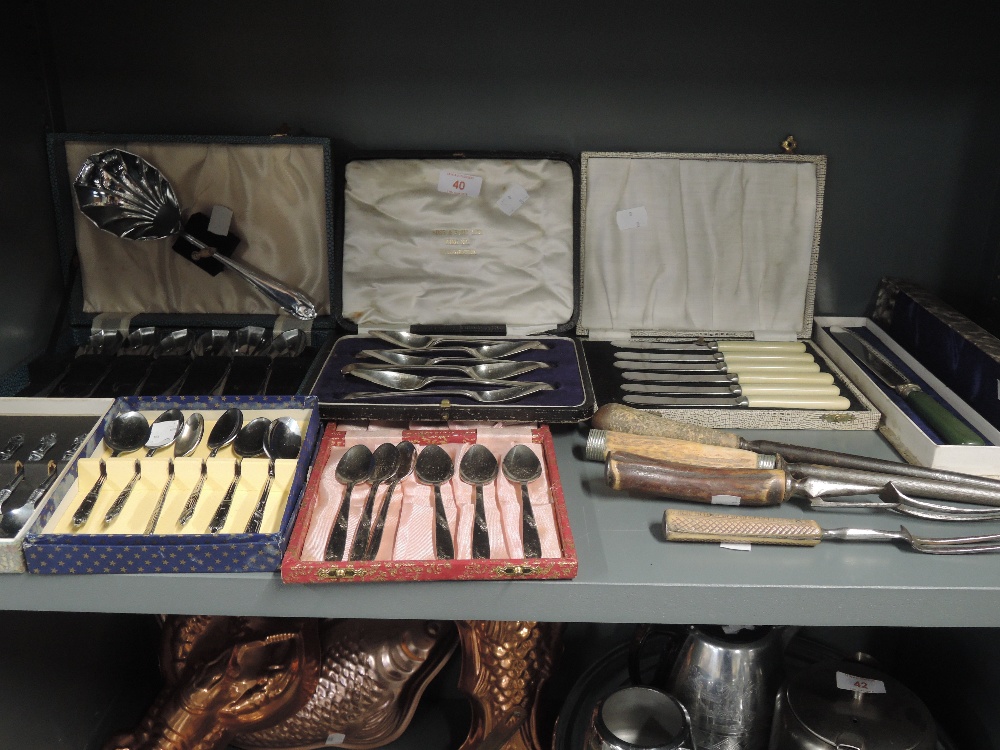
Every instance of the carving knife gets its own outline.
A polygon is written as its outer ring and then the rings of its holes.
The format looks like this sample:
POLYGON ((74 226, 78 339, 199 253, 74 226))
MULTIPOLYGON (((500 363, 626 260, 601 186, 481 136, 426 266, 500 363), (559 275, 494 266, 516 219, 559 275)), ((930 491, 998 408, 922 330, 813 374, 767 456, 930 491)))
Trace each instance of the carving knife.
POLYGON ((850 400, 842 396, 776 395, 719 397, 665 396, 661 395, 629 394, 622 399, 627 404, 654 407, 660 406, 679 407, 703 406, 707 407, 804 409, 827 410, 847 410, 850 406, 850 400))
POLYGON ((642 372, 629 370, 621 373, 623 379, 627 381, 649 383, 660 383, 681 385, 700 384, 740 384, 744 385, 761 384, 776 384, 829 385, 834 383, 833 374, 824 372, 806 373, 786 372, 778 370, 764 372, 757 374, 753 372, 735 373, 677 373, 652 371, 642 372))
POLYGON ((806 352, 805 343, 798 341, 769 341, 745 340, 728 340, 720 341, 700 339, 669 341, 617 340, 611 342, 614 348, 621 349, 672 351, 693 351, 746 352, 784 352, 789 353, 806 352))
POLYGON ((744 385, 728 383, 722 383, 714 385, 691 385, 652 383, 624 383, 620 388, 627 393, 645 393, 676 396, 744 396, 751 398, 755 396, 800 395, 814 395, 835 396, 840 394, 838 386, 829 384, 807 384, 791 383, 744 385))
POLYGON ((985 445, 985 441, 958 417, 929 395, 907 377, 869 342, 851 330, 839 327, 830 328, 831 334, 840 345, 856 357, 887 386, 901 396, 938 434, 946 443, 956 445, 985 445))
MULTIPOLYGON (((856 469, 980 487, 1000 494, 1000 480, 957 472, 916 466, 901 462, 766 440, 748 440, 731 432, 689 424, 647 411, 636 409, 620 404, 605 404, 592 416, 591 425, 599 430, 645 437, 651 440, 659 439, 693 441, 703 445, 742 449, 765 454, 779 454, 788 461, 856 469)), ((626 451, 655 457, 659 454, 647 454, 632 446, 626 451)), ((603 454, 597 460, 604 460, 603 454)))

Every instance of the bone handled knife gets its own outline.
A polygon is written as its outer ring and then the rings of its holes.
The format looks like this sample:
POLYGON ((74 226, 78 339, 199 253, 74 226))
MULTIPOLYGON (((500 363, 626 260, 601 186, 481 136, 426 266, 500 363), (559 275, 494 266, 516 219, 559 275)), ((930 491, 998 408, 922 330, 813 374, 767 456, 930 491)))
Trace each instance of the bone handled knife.
POLYGON ((731 365, 727 363, 711 361, 665 361, 654 359, 636 359, 634 360, 617 360, 612 364, 619 369, 634 371, 650 371, 680 373, 705 373, 724 374, 732 372, 743 378, 748 374, 757 375, 775 373, 820 373, 819 364, 814 361, 790 362, 783 360, 759 360, 751 364, 731 365))
POLYGON ((749 385, 729 384, 725 383, 714 385, 690 385, 650 383, 624 383, 620 388, 627 393, 645 393, 672 396, 745 396, 749 398, 756 396, 800 395, 807 396, 821 395, 835 396, 841 394, 836 385, 816 385, 797 383, 788 383, 749 385))
POLYGON ((689 374, 651 371, 626 371, 621 373, 623 380, 637 382, 673 384, 678 385, 709 384, 720 385, 730 384, 751 385, 783 384, 820 385, 831 385, 835 382, 832 374, 823 372, 809 373, 800 373, 779 371, 767 372, 761 374, 745 373, 738 375, 734 373, 693 373, 689 374))
POLYGON ((775 395, 719 397, 705 397, 671 396, 639 394, 627 394, 622 400, 627 404, 641 406, 689 407, 694 406, 741 408, 765 408, 831 410, 846 410, 850 408, 850 400, 842 396, 775 395))
POLYGON ((954 445, 985 445, 985 441, 970 427, 959 418, 908 378, 869 342, 851 330, 839 327, 831 327, 830 333, 838 343, 857 358, 887 386, 901 396, 928 424, 946 443, 954 445))
POLYGON ((780 352, 740 353, 717 353, 709 352, 703 353, 685 352, 619 350, 614 353, 615 359, 620 360, 658 361, 667 362, 702 362, 707 361, 724 362, 728 364, 743 363, 751 364, 758 361, 795 363, 800 362, 815 362, 814 357, 809 352, 797 353, 780 352))
POLYGON ((703 339, 679 341, 645 341, 641 340, 613 341, 612 346, 619 349, 656 350, 680 352, 684 351, 695 352, 701 351, 740 352, 782 352, 793 353, 806 351, 805 343, 798 341, 768 341, 746 340, 728 340, 718 341, 703 339))

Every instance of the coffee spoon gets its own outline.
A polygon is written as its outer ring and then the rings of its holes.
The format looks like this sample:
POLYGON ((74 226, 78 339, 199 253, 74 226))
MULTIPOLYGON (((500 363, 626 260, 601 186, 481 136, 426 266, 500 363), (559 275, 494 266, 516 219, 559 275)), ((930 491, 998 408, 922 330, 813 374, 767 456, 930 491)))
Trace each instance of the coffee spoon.
POLYGON ((235 464, 233 480, 213 516, 207 529, 208 533, 217 533, 221 531, 227 519, 237 487, 241 477, 241 466, 243 458, 251 458, 259 455, 263 452, 265 436, 270 426, 270 420, 265 417, 258 417, 243 426, 233 442, 233 449, 237 456, 235 464))
POLYGON ((396 471, 384 497, 368 542, 364 558, 366 560, 374 560, 377 555, 381 545, 384 528, 392 496, 397 485, 413 472, 416 459, 416 448, 410 441, 401 441, 396 447, 399 458, 396 471))
MULTIPOLYGON (((118 414, 112 419, 103 440, 111 450, 111 458, 115 458, 122 454, 136 451, 143 447, 150 433, 150 425, 145 416, 135 410, 118 414)), ((73 527, 79 527, 86 523, 92 511, 107 476, 106 463, 103 457, 100 461, 100 476, 92 488, 84 498, 72 519, 73 527)))
MULTIPOLYGON (((144 446, 147 450, 146 457, 152 457, 157 451, 174 443, 183 428, 183 415, 179 409, 173 408, 162 413, 150 427, 144 446)), ((120 514, 124 508, 136 484, 141 479, 141 462, 137 459, 134 463, 134 473, 132 478, 118 496, 106 514, 104 520, 105 525, 112 523, 120 514)))
POLYGON ((460 463, 460 476, 463 481, 475 486, 475 511, 472 544, 472 556, 479 559, 490 558, 491 554, 489 533, 485 515, 483 484, 491 483, 497 478, 499 468, 497 460, 492 451, 480 444, 474 444, 466 451, 460 463))
POLYGON ((527 558, 537 558, 541 556, 541 545, 528 491, 527 484, 540 478, 542 471, 542 466, 537 456, 527 445, 519 444, 509 450, 503 460, 503 474, 511 483, 520 485, 522 508, 522 534, 523 556, 527 558))
POLYGON ((371 450, 366 445, 358 444, 348 449, 339 461, 335 470, 335 479, 345 486, 343 497, 327 543, 324 559, 328 561, 339 561, 343 559, 346 543, 349 518, 351 494, 356 483, 367 481, 372 469, 373 457, 371 450))
POLYGON ((301 430, 297 421, 289 416, 283 416, 273 421, 268 429, 264 444, 264 452, 269 458, 267 479, 257 504, 245 528, 245 533, 257 533, 260 529, 271 485, 275 476, 275 464, 277 459, 293 459, 298 456, 302 442, 301 430))
POLYGON ((354 370, 350 373, 355 377, 398 391, 407 391, 418 390, 430 384, 438 384, 457 385, 475 387, 508 387, 518 383, 504 379, 488 379, 470 378, 436 375, 423 376, 391 370, 354 370))
POLYGON ((511 360, 492 360, 476 363, 476 360, 456 359, 442 359, 440 364, 420 364, 408 363, 412 359, 419 359, 393 353, 394 357, 386 358, 386 364, 352 362, 342 368, 342 374, 352 374, 363 378, 362 372, 404 370, 408 372, 431 372, 452 371, 461 372, 469 378, 480 380, 487 379, 507 379, 550 366, 546 363, 530 361, 526 362, 511 360))
POLYGON ((476 401, 487 403, 498 403, 516 400, 541 391, 553 390, 554 386, 550 384, 541 382, 522 382, 508 387, 477 391, 458 389, 450 389, 383 392, 356 392, 348 393, 343 396, 344 400, 397 398, 408 397, 423 397, 460 396, 476 401))
POLYGON ((400 457, 395 445, 391 443, 383 443, 377 447, 373 453, 371 469, 367 480, 370 484, 370 490, 363 508, 356 530, 353 544, 348 559, 353 560, 363 559, 368 543, 374 504, 380 484, 392 478, 396 471, 399 463, 400 457))
POLYGON ((446 451, 438 445, 431 444, 423 448, 417 456, 415 471, 418 481, 433 486, 435 510, 434 544, 437 558, 452 560, 455 556, 453 540, 444 507, 440 488, 441 484, 450 480, 454 473, 454 463, 446 451))
MULTIPOLYGON (((213 458, 217 455, 218 451, 232 443, 236 438, 241 428, 243 420, 243 414, 240 409, 233 407, 224 412, 213 427, 209 434, 207 445, 210 451, 209 458, 213 458)), ((182 528, 189 522, 193 515, 208 474, 207 459, 202 459, 200 477, 188 498, 178 518, 177 525, 182 528)))
MULTIPOLYGON (((181 427, 178 435, 174 444, 174 458, 190 456, 200 443, 204 432, 204 419, 200 413, 195 412, 189 415, 181 427)), ((144 534, 153 534, 174 477, 174 461, 172 457, 168 462, 168 477, 157 503, 145 529, 144 534)))

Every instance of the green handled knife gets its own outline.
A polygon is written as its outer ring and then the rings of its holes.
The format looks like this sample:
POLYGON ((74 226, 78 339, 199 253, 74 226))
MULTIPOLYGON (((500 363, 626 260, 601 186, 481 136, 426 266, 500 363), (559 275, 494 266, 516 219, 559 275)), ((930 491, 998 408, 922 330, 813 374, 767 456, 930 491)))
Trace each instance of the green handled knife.
POLYGON ((939 435, 947 444, 958 445, 985 445, 984 440, 959 418, 910 380, 869 342, 851 330, 833 326, 829 331, 839 344, 854 355, 890 388, 899 394, 939 435))

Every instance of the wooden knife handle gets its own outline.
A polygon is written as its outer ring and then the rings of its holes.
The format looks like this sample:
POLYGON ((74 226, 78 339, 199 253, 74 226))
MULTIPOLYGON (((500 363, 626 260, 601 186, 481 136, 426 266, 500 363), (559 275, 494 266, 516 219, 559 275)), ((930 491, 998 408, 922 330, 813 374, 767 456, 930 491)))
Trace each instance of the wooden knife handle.
POLYGON ((718 497, 739 498, 730 504, 744 506, 779 506, 786 498, 786 473, 779 470, 701 468, 682 464, 659 461, 623 453, 611 453, 606 462, 606 480, 609 487, 618 490, 628 490, 671 498, 710 504, 718 497))
POLYGON ((740 436, 715 429, 688 424, 647 411, 633 408, 620 404, 607 404, 600 407, 590 421, 594 428, 610 431, 673 438, 706 444, 736 448, 740 446, 740 436))
POLYGON ((761 461, 757 453, 736 448, 724 447, 666 437, 658 437, 600 430, 591 430, 588 436, 586 458, 604 462, 610 453, 626 453, 651 459, 681 464, 692 464, 703 467, 756 469, 761 461))
POLYGON ((808 520, 729 515, 670 509, 664 512, 664 536, 669 541, 682 541, 763 544, 789 546, 816 546, 821 540, 822 529, 815 522, 808 520))

